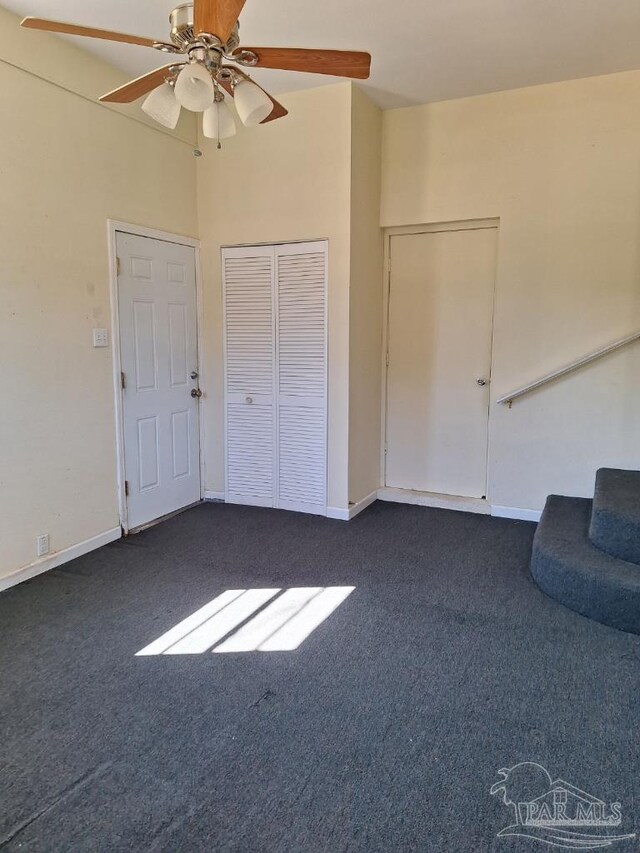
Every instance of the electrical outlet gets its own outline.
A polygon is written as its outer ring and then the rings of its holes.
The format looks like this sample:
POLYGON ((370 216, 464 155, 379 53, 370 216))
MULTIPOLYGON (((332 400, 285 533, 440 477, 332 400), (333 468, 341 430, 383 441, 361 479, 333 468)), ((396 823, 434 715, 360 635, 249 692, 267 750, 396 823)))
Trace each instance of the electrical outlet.
POLYGON ((50 549, 49 533, 44 534, 40 535, 36 538, 36 542, 37 556, 40 557, 45 555, 49 553, 50 549))
POLYGON ((103 328, 93 328, 93 347, 106 347, 109 345, 108 334, 108 330, 103 328))

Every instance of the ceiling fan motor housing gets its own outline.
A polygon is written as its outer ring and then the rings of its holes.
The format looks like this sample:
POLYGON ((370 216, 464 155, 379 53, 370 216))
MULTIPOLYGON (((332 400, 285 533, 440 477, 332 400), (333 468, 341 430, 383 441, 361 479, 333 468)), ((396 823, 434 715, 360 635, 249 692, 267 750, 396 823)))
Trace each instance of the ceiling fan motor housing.
MULTIPOLYGON (((169 21, 171 28, 170 41, 179 49, 186 52, 188 48, 198 41, 194 28, 194 5, 192 1, 178 6, 169 14, 169 21)), ((237 22, 226 44, 222 45, 225 53, 232 53, 239 45, 238 24, 237 22)), ((215 36, 215 33, 209 34, 215 36)))
POLYGON ((170 39, 177 47, 182 48, 194 41, 194 10, 193 3, 185 3, 177 7, 170 13, 169 18, 171 29, 170 39))

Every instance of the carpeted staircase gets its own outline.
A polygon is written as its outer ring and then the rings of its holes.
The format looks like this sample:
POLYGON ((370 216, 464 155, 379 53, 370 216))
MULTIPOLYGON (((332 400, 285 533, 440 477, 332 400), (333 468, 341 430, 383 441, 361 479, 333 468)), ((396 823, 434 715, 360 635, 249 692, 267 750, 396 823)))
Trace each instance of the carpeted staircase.
POLYGON ((549 496, 534 539, 531 566, 532 575, 540 588, 550 596, 574 611, 607 625, 640 635, 640 472, 603 468, 597 472, 594 500, 553 495, 549 496))

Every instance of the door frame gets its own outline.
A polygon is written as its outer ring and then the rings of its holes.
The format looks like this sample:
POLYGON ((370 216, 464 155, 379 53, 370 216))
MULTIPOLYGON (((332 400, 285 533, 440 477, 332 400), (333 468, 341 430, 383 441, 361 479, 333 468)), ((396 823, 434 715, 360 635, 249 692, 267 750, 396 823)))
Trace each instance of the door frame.
MULTIPOLYGON (((384 273, 383 300, 383 325, 381 363, 382 364, 381 415, 380 467, 382 489, 387 489, 386 481, 388 390, 389 317, 391 274, 391 238, 397 236, 454 231, 463 231, 493 229, 497 230, 495 272, 493 292, 491 332, 491 370, 493 365, 496 295, 497 289, 500 229, 500 217, 488 217, 484 218, 388 227, 384 229, 383 269, 384 273)), ((490 387, 487 421, 486 482, 485 487, 487 504, 491 504, 489 467, 491 434, 491 384, 490 387)))
MULTIPOLYGON (((107 219, 107 230, 111 324, 112 375, 114 402, 116 450, 116 488, 120 525, 125 536, 129 531, 125 485, 124 410, 121 382, 121 362, 117 254, 117 232, 186 246, 194 249, 195 259, 196 299, 196 324, 198 367, 200 387, 206 387, 204 371, 203 342, 203 307, 200 256, 201 241, 195 238, 176 234, 112 219, 107 219)), ((199 402, 198 411, 200 489, 200 499, 204 498, 204 456, 202 446, 202 438, 204 434, 204 408, 199 402)))

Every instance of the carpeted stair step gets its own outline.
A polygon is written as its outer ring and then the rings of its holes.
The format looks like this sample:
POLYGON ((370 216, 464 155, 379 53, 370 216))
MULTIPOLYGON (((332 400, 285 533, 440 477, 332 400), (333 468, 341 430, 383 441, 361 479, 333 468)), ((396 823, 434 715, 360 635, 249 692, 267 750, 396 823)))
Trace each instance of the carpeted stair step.
POLYGON ((588 537, 592 505, 592 500, 551 495, 548 499, 534 538, 531 566, 532 575, 540 588, 551 597, 578 613, 610 626, 640 635, 640 566, 613 557, 596 547, 588 537))
POLYGON ((597 547, 609 554, 623 560, 640 564, 640 471, 604 468, 597 471, 590 532, 590 538, 597 547))

